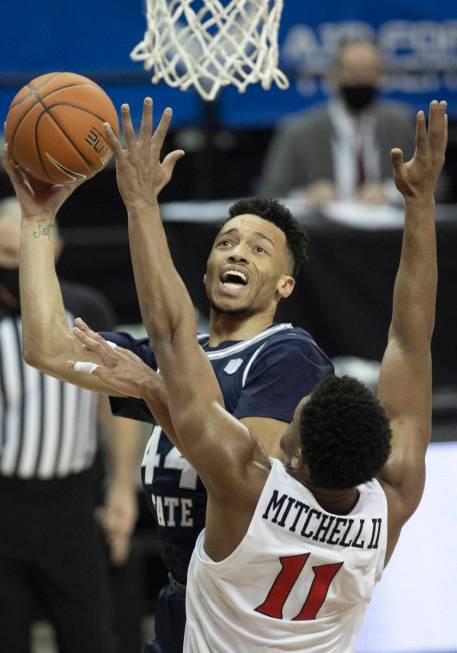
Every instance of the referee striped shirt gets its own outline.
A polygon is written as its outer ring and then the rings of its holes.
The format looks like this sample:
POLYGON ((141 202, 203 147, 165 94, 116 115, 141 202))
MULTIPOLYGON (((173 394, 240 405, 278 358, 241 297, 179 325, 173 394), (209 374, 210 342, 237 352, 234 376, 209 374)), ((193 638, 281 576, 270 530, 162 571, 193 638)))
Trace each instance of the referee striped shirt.
MULTIPOLYGON (((94 460, 97 444, 97 415, 98 395, 44 374, 26 364, 22 357, 21 319, 0 303, 0 476, 27 479, 41 479, 62 478, 89 468, 94 460)), ((61 285, 69 322, 72 326, 75 316, 80 316, 97 330, 112 328, 113 322, 111 311, 104 298, 94 291, 78 285, 65 282, 61 285)))

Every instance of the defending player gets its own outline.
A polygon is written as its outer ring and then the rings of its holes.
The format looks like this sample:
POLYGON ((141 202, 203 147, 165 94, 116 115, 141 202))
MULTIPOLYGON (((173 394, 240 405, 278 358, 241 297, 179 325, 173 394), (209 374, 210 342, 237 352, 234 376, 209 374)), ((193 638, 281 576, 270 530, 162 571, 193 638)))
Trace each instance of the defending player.
MULTIPOLYGON (((206 527, 199 536, 189 569, 185 647, 186 653, 213 653, 249 651, 300 651, 342 653, 353 651, 355 637, 374 586, 392 554, 403 526, 419 504, 425 480, 425 453, 431 433, 431 341, 435 317, 437 270, 434 209, 434 191, 444 160, 447 137, 446 102, 431 103, 428 128, 422 111, 417 116, 416 149, 413 159, 405 164, 400 149, 392 152, 396 186, 405 198, 405 223, 401 257, 394 288, 393 313, 379 381, 378 400, 361 383, 347 377, 326 379, 298 404, 293 421, 281 441, 287 464, 269 458, 249 429, 224 410, 221 392, 208 359, 196 342, 196 325, 192 304, 172 262, 158 211, 152 202, 147 213, 149 246, 154 249, 154 292, 150 298, 150 335, 161 373, 155 374, 130 352, 111 347, 84 327, 77 336, 105 362, 90 368, 93 374, 120 392, 144 398, 177 447, 196 468, 208 491, 206 527)), ((125 152, 107 127, 121 177, 125 152)), ((144 153, 141 170, 148 171, 151 153, 144 153)))

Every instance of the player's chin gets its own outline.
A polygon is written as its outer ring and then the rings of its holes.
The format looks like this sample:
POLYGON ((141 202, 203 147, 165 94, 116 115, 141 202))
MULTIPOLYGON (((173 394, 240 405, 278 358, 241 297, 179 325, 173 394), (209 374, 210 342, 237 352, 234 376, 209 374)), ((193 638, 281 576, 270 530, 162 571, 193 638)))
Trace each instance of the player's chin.
POLYGON ((213 310, 217 313, 223 315, 244 316, 249 315, 252 311, 250 306, 239 302, 227 300, 210 299, 210 305, 213 310))

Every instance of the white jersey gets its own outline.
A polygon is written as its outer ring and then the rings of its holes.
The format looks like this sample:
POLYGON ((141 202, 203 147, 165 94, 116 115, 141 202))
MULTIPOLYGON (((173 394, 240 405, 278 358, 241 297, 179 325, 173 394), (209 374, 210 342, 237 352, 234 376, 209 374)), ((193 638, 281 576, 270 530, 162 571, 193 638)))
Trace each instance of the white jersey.
POLYGON ((186 606, 187 618, 184 653, 247 653, 266 652, 349 653, 353 651, 355 639, 374 586, 382 575, 387 539, 387 502, 382 488, 376 480, 359 486, 359 499, 352 512, 342 516, 324 511, 307 488, 293 478, 278 460, 272 460, 272 468, 262 492, 246 535, 233 553, 221 562, 213 562, 204 550, 205 531, 200 532, 188 571, 186 606))

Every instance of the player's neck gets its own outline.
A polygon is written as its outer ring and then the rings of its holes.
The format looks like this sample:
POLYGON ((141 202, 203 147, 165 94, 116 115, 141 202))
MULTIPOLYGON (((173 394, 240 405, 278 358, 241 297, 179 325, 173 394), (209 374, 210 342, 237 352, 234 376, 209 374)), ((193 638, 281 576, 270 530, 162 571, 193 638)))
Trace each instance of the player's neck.
POLYGON ((210 319, 210 333, 209 346, 216 347, 222 342, 229 340, 241 341, 252 337, 263 331, 272 324, 274 315, 269 311, 247 316, 221 314, 211 308, 210 319))
POLYGON ((348 514, 355 506, 359 498, 359 492, 356 488, 338 489, 331 489, 319 487, 311 480, 305 467, 298 470, 294 470, 287 466, 287 471, 307 488, 313 495, 318 504, 326 511, 332 513, 342 515, 348 514))

